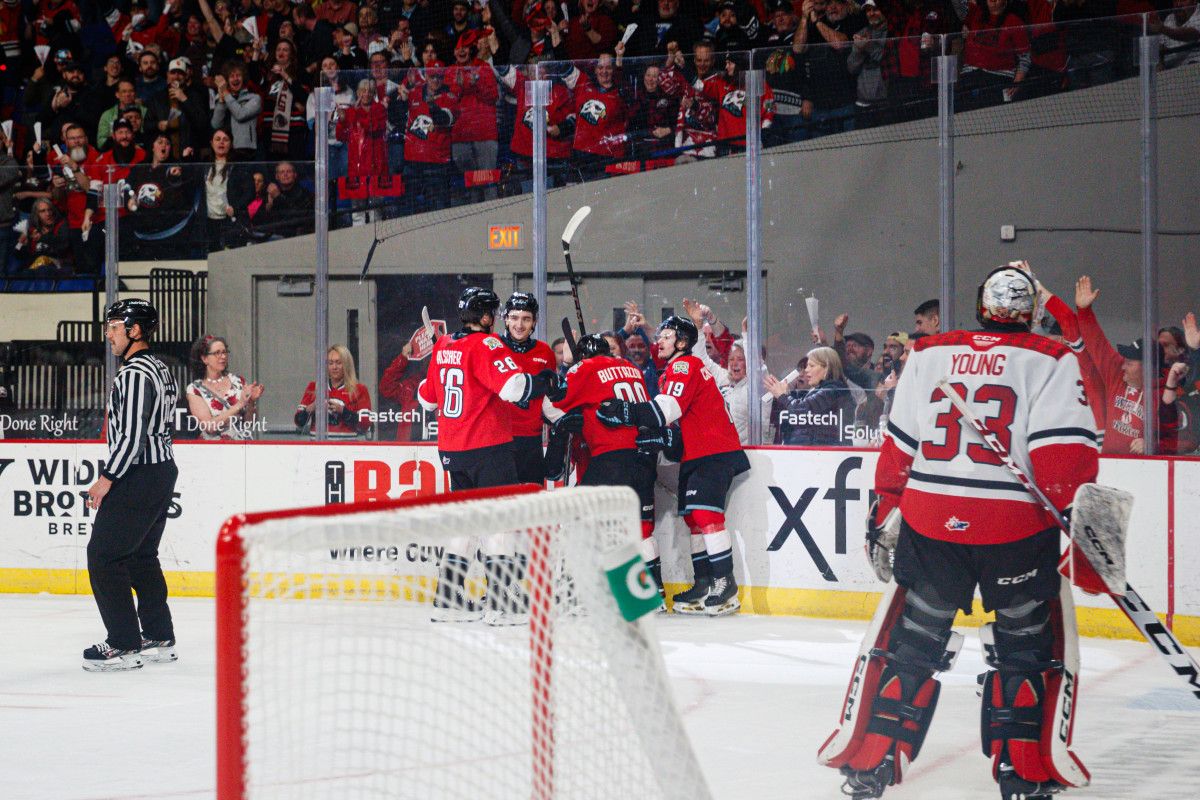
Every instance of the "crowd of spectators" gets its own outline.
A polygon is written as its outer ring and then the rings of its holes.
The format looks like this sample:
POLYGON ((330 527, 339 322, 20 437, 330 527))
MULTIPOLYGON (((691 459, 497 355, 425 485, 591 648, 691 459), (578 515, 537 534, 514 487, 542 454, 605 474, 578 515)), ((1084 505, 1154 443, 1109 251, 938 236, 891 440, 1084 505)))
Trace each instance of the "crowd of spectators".
POLYGON ((0 146, 0 266, 5 273, 96 275, 104 264, 102 183, 121 183, 120 217, 133 223, 121 254, 149 258, 311 231, 317 86, 333 87, 329 164, 342 224, 492 198, 528 189, 532 140, 526 82, 535 75, 552 80, 547 129, 551 181, 560 184, 717 156, 741 147, 746 132, 741 71, 761 67, 767 81, 761 117, 766 143, 779 144, 933 113, 931 58, 944 52, 960 54, 959 107, 1009 102, 1131 74, 1132 38, 1142 31, 1141 13, 1164 38, 1165 66, 1200 60, 1200 13, 1182 0, 1072 0, 782 0, 322 0, 153 0, 145 7, 126 0, 2 0, 0 34, 4 62, 0 146))

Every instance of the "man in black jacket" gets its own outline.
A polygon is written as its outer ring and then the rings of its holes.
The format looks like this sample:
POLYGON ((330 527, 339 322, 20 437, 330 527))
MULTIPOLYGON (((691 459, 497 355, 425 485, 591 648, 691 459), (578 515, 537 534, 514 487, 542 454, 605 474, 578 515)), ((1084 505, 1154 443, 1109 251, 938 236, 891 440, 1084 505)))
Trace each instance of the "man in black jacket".
POLYGON ((190 61, 185 57, 178 57, 169 62, 167 90, 151 97, 148 103, 144 129, 149 138, 161 132, 166 133, 171 137, 175 154, 185 158, 198 150, 210 137, 209 123, 211 116, 208 106, 208 94, 204 87, 193 85, 190 61))

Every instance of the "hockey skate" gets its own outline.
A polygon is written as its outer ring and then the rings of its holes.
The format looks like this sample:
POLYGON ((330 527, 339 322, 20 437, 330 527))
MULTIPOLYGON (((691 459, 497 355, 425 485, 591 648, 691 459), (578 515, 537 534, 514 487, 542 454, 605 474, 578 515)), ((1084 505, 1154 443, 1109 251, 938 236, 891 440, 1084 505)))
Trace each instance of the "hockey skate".
POLYGON ((114 648, 106 642, 101 642, 83 650, 83 662, 82 666, 85 671, 96 672, 124 671, 142 668, 145 662, 137 650, 126 650, 114 648))
POLYGON ((683 592, 676 594, 672 597, 673 609, 675 613, 689 615, 704 615, 708 613, 705 604, 710 592, 712 584, 711 579, 707 576, 698 576, 694 585, 683 592))
POLYGON ((1012 765, 1002 762, 997 769, 997 779, 1002 800, 1050 800, 1051 796, 1065 791, 1068 787, 1055 781, 1032 782, 1022 778, 1018 775, 1012 765))
POLYGON ((486 596, 487 602, 483 612, 483 623, 493 627, 502 627, 528 624, 528 598, 515 579, 517 574, 517 565, 514 558, 502 556, 488 558, 485 563, 488 585, 486 596))
POLYGON ((735 613, 741 608, 736 581, 733 575, 717 577, 713 582, 710 590, 704 602, 704 612, 709 616, 723 616, 735 613))
POLYGON ((177 661, 178 657, 175 647, 175 639, 155 640, 147 639, 143 634, 140 654, 145 663, 167 663, 177 661))
POLYGON ((892 784, 894 776, 894 761, 889 755, 879 766, 872 770, 855 770, 847 766, 843 766, 840 770, 846 779, 842 789, 842 793, 853 800, 866 800, 870 798, 880 798, 887 787, 892 784))

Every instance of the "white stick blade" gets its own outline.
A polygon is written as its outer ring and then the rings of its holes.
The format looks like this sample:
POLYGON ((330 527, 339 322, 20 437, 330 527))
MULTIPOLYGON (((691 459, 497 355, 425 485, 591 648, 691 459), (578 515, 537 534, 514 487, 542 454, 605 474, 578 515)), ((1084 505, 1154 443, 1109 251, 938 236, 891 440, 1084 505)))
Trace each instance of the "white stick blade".
POLYGON ((432 337, 434 333, 434 328, 426 305, 421 308, 421 317, 423 325, 427 332, 432 337))
POLYGON ((591 212, 591 207, 586 205, 578 209, 572 217, 563 232, 562 239, 564 246, 569 246, 575 233, 579 227, 591 212))

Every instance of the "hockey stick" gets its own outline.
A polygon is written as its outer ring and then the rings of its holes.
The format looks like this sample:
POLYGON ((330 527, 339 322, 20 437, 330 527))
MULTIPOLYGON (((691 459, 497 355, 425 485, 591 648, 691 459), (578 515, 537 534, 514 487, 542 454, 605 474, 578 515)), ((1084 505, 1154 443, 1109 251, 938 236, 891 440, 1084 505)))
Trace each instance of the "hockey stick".
MULTIPOLYGON (((1174 635, 1158 618, 1156 614, 1130 584, 1126 583, 1123 595, 1110 591, 1106 592, 1117 606, 1121 609, 1149 643, 1155 647, 1177 675, 1186 680, 1193 695, 1200 700, 1200 666, 1174 635)), ((937 382, 937 386, 1011 473, 1015 476, 1025 489, 1054 519, 1063 532, 1070 536, 1070 523, 1013 459, 995 434, 986 427, 946 377, 937 382)))
POLYGON ((427 306, 423 306, 421 310, 421 317, 423 326, 427 334, 433 342, 436 331, 435 330, 428 311, 427 306))
POLYGON ((570 251, 571 241, 579 227, 591 212, 590 206, 585 205, 578 209, 569 221, 562 234, 562 248, 579 326, 579 336, 586 335, 586 328, 578 294, 577 281, 573 268, 570 251))
POLYGON ((577 343, 574 334, 570 326, 569 319, 565 317, 562 320, 562 329, 567 345, 572 355, 573 363, 578 361, 577 343))

